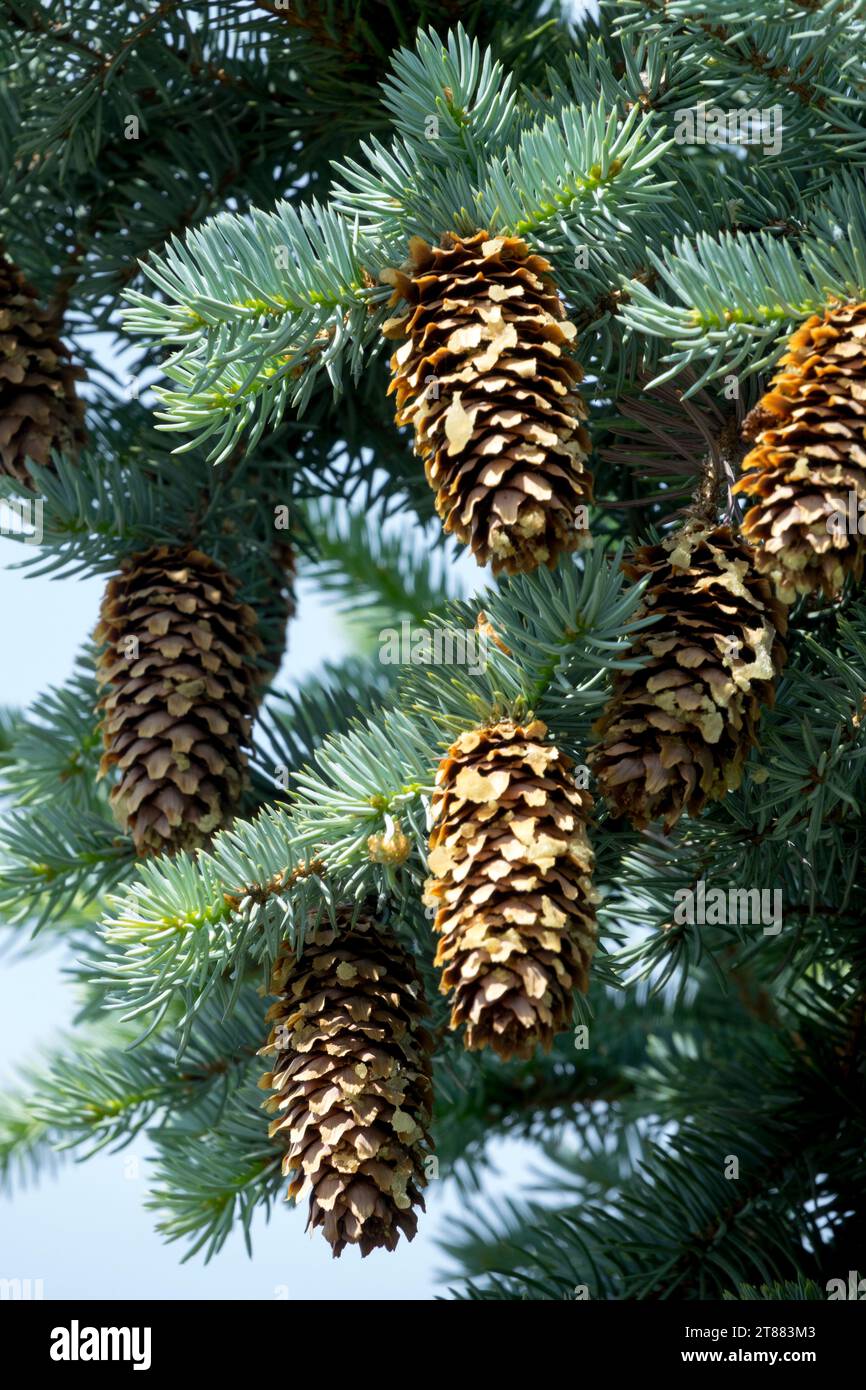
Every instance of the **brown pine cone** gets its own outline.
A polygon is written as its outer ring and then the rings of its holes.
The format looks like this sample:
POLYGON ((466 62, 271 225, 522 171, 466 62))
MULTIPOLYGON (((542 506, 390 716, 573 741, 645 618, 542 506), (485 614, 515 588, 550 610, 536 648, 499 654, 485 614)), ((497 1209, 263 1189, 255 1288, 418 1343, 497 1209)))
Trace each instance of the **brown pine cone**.
POLYGON ((433 801, 426 903, 438 907, 434 927, 441 935, 435 962, 443 967, 441 992, 454 992, 451 1027, 466 1025, 464 1044, 471 1050, 490 1045, 502 1057, 530 1057, 537 1043, 549 1049, 555 1034, 571 1026, 574 989, 585 992, 596 938, 595 895, 591 882, 593 855, 586 827, 593 799, 573 784, 571 759, 547 741, 546 725, 537 720, 523 728, 508 721, 462 734, 439 764, 433 801))
POLYGON ((744 518, 743 533, 756 550, 756 567, 771 578, 781 599, 790 604, 798 595, 820 590, 828 597, 837 597, 848 573, 859 581, 863 573, 866 518, 866 303, 830 306, 822 317, 815 314, 794 333, 769 390, 745 422, 744 433, 757 441, 745 459, 734 490, 748 495, 754 503, 744 518))
POLYGON ((642 547, 624 569, 633 581, 650 575, 639 616, 658 614, 658 621, 637 633, 628 655, 645 660, 641 668, 615 674, 611 697, 594 730, 601 738, 587 757, 611 810, 640 829, 661 816, 668 831, 686 810, 693 815, 740 784, 743 764, 750 747, 757 743, 756 730, 763 705, 773 705, 775 679, 785 661, 786 608, 774 597, 769 580, 755 572, 751 550, 733 537, 729 528, 693 519, 658 545, 642 547))
POLYGON ((337 926, 322 921, 309 934, 299 960, 285 942, 274 968, 272 989, 279 997, 266 1016, 274 1025, 262 1054, 275 1056, 274 1070, 264 1075, 259 1085, 276 1093, 264 1103, 274 1117, 269 1133, 288 1145, 282 1171, 294 1175, 288 1194, 299 1202, 310 1196, 307 1229, 321 1227, 335 1257, 349 1244, 359 1245, 363 1257, 376 1248, 395 1249, 401 1233, 410 1241, 417 1229, 416 1208, 425 1209, 421 1190, 427 1182, 424 1163, 432 1105, 431 1036, 423 1021, 428 1011, 415 963, 390 933, 363 912, 353 924, 351 908, 337 910, 337 926))
POLYGON ((446 530, 471 547, 479 564, 491 563, 494 571, 527 572, 542 564, 553 567, 560 553, 573 550, 590 539, 577 509, 591 501, 592 478, 585 465, 591 445, 582 423, 588 411, 575 386, 583 374, 570 349, 577 330, 567 319, 546 258, 532 253, 522 239, 479 232, 468 238, 448 233, 436 249, 419 238, 411 239, 409 272, 387 269, 380 277, 396 289, 390 304, 408 300, 409 309, 383 326, 385 337, 405 340, 391 358, 398 424, 410 424, 446 530))
POLYGON ((52 449, 76 458, 84 442, 84 406, 76 397, 75 382, 83 378, 83 370, 71 364, 69 351, 58 338, 58 324, 50 312, 39 304, 36 293, 0 247, 0 472, 33 489, 33 481, 25 466, 28 459, 44 467, 50 466, 52 449))
POLYGON ((131 831, 139 855, 196 848, 227 823, 245 785, 246 753, 260 687, 256 661, 261 648, 255 611, 236 600, 237 581, 207 556, 192 548, 156 547, 125 560, 120 574, 109 580, 95 637, 105 645, 98 665, 98 684, 108 688, 99 700, 104 748, 100 772, 119 767, 121 776, 110 794, 117 822, 131 831))

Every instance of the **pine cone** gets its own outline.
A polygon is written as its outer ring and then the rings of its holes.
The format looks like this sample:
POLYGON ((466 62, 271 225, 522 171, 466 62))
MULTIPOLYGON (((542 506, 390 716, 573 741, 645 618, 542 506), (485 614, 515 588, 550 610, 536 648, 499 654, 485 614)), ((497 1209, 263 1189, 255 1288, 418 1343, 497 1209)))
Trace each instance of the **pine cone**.
POLYGON ((596 935, 591 850, 586 825, 592 802, 589 793, 577 789, 570 774, 572 760, 546 741, 547 727, 537 720, 524 728, 507 721, 461 735, 439 765, 431 812, 433 821, 425 902, 438 907, 434 927, 442 934, 435 962, 443 967, 442 992, 454 991, 451 1027, 466 1023, 465 1044, 470 1050, 490 1045, 501 1057, 529 1057, 538 1043, 549 1049, 555 1034, 571 1025, 574 989, 586 991, 596 935))
POLYGON ((351 908, 337 911, 337 926, 322 922, 308 936, 299 961, 285 942, 274 968, 272 988, 279 997, 266 1016, 274 1025, 263 1053, 277 1056, 275 1067, 259 1084, 276 1092, 264 1105, 274 1116, 269 1132, 289 1144, 282 1171, 295 1175, 287 1193, 299 1202, 310 1195, 307 1229, 321 1226, 335 1257, 349 1244, 360 1245, 362 1256, 377 1248, 395 1249, 401 1233, 411 1240, 417 1230, 416 1208, 425 1209, 420 1190, 425 1186, 424 1155, 432 1107, 431 1036, 422 1020, 428 1013, 419 976, 410 955, 364 912, 353 924, 351 908))
POLYGON ((866 505, 866 303, 829 307, 823 317, 813 316, 794 333, 770 388, 746 422, 746 430, 757 442, 742 464, 743 474, 733 490, 749 495, 755 502, 744 518, 743 533, 756 548, 756 563, 760 572, 770 576, 782 601, 790 603, 800 594, 820 590, 829 597, 837 596, 848 573, 859 581, 863 570, 866 537, 859 532, 860 506, 866 505), (853 529, 849 522, 849 494, 855 494, 853 529))
POLYGON ((50 312, 39 305, 36 293, 0 248, 0 473, 32 489, 34 483, 25 465, 28 458, 43 467, 50 467, 52 449, 76 457, 84 441, 83 404, 76 398, 75 381, 85 376, 81 369, 71 365, 68 350, 57 338, 58 324, 50 312))
POLYGON ((122 775, 110 794, 115 816, 131 832, 139 855, 196 848, 227 822, 244 786, 246 761, 242 748, 248 743, 258 690, 257 655, 261 648, 255 611, 236 600, 237 581, 207 556, 192 548, 156 547, 124 561, 121 574, 109 580, 95 637, 106 645, 98 664, 98 685, 110 687, 100 698, 104 752, 99 772, 118 766, 122 775))
POLYGON ((546 259, 531 252, 521 239, 479 232, 467 239, 448 233, 438 249, 415 237, 410 243, 411 271, 385 270, 380 278, 396 287, 390 304, 406 299, 410 308, 382 328, 386 337, 408 339, 391 357, 391 392, 396 392, 397 423, 414 425, 416 452, 425 459, 425 470, 446 530, 470 545, 479 564, 510 572, 529 571, 544 563, 553 568, 559 554, 588 541, 588 531, 579 529, 577 507, 591 501, 591 476, 584 465, 591 443, 581 424, 588 410, 574 386, 583 376, 569 349, 576 330, 567 320, 546 259))
POLYGON ((629 655, 645 659, 644 667, 615 674, 612 697, 595 728, 601 739, 587 757, 612 811, 641 829, 661 815, 668 831, 686 809, 695 816, 709 800, 718 799, 740 784, 743 763, 755 739, 762 705, 772 705, 775 679, 785 660, 786 609, 774 598, 769 580, 755 573, 751 551, 733 537, 729 528, 692 520, 658 545, 643 547, 623 569, 633 581, 650 575, 640 615, 657 614, 659 620, 636 635, 629 655))

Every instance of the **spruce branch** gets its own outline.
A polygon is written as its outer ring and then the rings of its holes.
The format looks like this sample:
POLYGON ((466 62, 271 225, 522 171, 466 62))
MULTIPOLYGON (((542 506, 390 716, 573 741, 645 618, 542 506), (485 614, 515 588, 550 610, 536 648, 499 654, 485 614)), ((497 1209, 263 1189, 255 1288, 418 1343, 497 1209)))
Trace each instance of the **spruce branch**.
POLYGON ((164 1120, 175 1109, 183 1109, 188 1116, 206 1110, 206 1123, 212 1122, 215 1106, 223 1105, 244 1082, 256 1049, 256 1035, 261 1026, 261 1002, 256 990, 248 987, 240 996, 231 1017, 226 1019, 218 1003, 205 1008, 198 1018, 196 1032, 180 1065, 166 1037, 129 1051, 130 1029, 119 1027, 111 1014, 108 1025, 102 1022, 94 1040, 68 1040, 42 1068, 32 1068, 27 1085, 31 1114, 52 1137, 55 1152, 75 1151, 79 1162, 106 1147, 115 1152, 125 1147, 146 1128, 164 1120))
POLYGON ((299 211, 285 201, 271 214, 254 211, 249 219, 224 213, 189 234, 185 243, 175 238, 163 257, 155 258, 143 268, 166 298, 159 299, 130 290, 126 328, 177 348, 165 364, 166 375, 184 388, 178 393, 164 387, 159 394, 168 409, 161 414, 161 430, 194 430, 195 438, 180 448, 184 452, 220 431, 215 460, 227 457, 245 427, 255 421, 249 444, 254 447, 266 427, 278 423, 289 402, 301 407, 309 400, 317 374, 325 369, 335 384, 342 355, 357 376, 363 347, 371 339, 375 324, 368 311, 384 294, 373 290, 364 264, 371 259, 369 246, 345 218, 315 202, 299 211))
POLYGON ((57 1166, 56 1158, 50 1146, 48 1133, 45 1124, 33 1114, 26 1091, 7 1091, 0 1093, 0 1190, 5 1195, 11 1195, 19 1188, 35 1182, 45 1173, 51 1173, 57 1166))
POLYGON ((218 1130, 202 1131, 199 1120, 190 1123, 179 1113, 172 1126, 164 1128, 154 1137, 159 1156, 156 1166, 154 1187, 146 1205, 157 1214, 157 1229, 167 1242, 189 1241, 183 1262, 203 1250, 206 1262, 221 1249, 237 1224, 241 1228, 248 1253, 252 1252, 251 1225, 257 1211, 268 1217, 281 1187, 281 1153, 268 1138, 266 1120, 261 1111, 261 1094, 251 1073, 245 1087, 236 1093, 222 1111, 218 1130))
POLYGON ((307 519, 315 538, 317 555, 306 571, 322 593, 329 595, 339 611, 350 617, 352 623, 371 630, 400 623, 404 619, 420 624, 453 593, 456 586, 450 574, 454 556, 453 548, 441 545, 441 531, 431 536, 431 545, 421 544, 416 551, 409 551, 398 528, 385 529, 381 514, 345 510, 333 502, 320 502, 307 507, 307 519))
POLYGON ((303 682, 297 690, 288 692, 274 691, 261 712, 256 726, 253 766, 258 776, 258 792, 262 801, 274 797, 276 787, 290 787, 294 771, 311 762, 317 749, 329 735, 346 732, 361 710, 371 711, 384 704, 393 692, 393 668, 354 655, 339 663, 325 663, 320 674, 303 682))
POLYGON ((133 862, 132 842, 120 833, 107 815, 78 809, 73 815, 64 805, 37 805, 7 814, 0 844, 0 904, 8 924, 32 924, 34 933, 49 923, 61 924, 89 908, 121 881, 133 862))
MULTIPOLYGON (((216 836, 211 853, 180 854, 169 860, 143 863, 139 878, 109 903, 110 914, 102 926, 107 949, 102 973, 125 1017, 151 1016, 145 1036, 154 1031, 178 998, 187 999, 180 1021, 183 1046, 198 1008, 223 979, 233 979, 235 992, 240 988, 247 949, 255 949, 255 960, 274 953, 279 940, 304 921, 309 907, 301 890, 290 900, 259 892, 261 884, 279 884, 284 876, 298 875, 296 883, 307 876, 307 862, 291 848, 284 810, 269 807, 250 823, 240 823, 216 836)), ((309 864, 309 874, 316 874, 317 864, 309 864)))
POLYGON ((553 117, 524 133, 516 147, 500 159, 490 159, 488 179, 479 192, 478 203, 481 225, 498 225, 518 235, 543 236, 546 227, 577 216, 599 236, 625 226, 629 219, 640 215, 644 204, 654 201, 669 186, 656 183, 650 172, 667 148, 661 131, 652 131, 653 117, 635 107, 623 120, 599 101, 592 108, 566 107, 554 121, 553 117))
POLYGON ((611 555, 601 545, 579 557, 565 556, 554 571, 540 569, 529 575, 516 575, 468 600, 451 601, 443 614, 428 619, 427 629, 451 638, 453 647, 474 630, 486 638, 482 670, 450 669, 423 664, 406 672, 400 692, 406 704, 431 718, 446 736, 497 718, 536 714, 547 722, 554 735, 575 743, 588 734, 588 716, 606 697, 606 677, 610 671, 629 664, 628 649, 630 636, 648 621, 634 618, 642 591, 640 585, 626 588, 619 566, 621 550, 611 555), (487 624, 479 627, 482 612, 487 624))
MULTIPOLYGON (((497 1222, 493 1233, 471 1223, 461 1256, 476 1245, 475 1274, 459 1296, 477 1299, 572 1297, 575 1286, 591 1280, 593 1297, 652 1299, 717 1297, 738 1282, 767 1282, 807 1276, 821 1266, 805 1252, 820 1250, 813 1208, 821 1190, 811 1149, 820 1144, 820 1091, 829 1082, 830 1054, 824 1042, 817 1074, 802 1068, 802 1046, 810 1025, 802 1016, 786 1040, 753 1027, 741 1033, 727 1023, 687 1050, 675 1039, 654 1042, 649 1086, 645 1078, 638 1108, 682 1114, 674 1145, 651 1141, 641 1167, 619 1187, 616 1206, 584 1200, 552 1212, 535 1203, 514 1209, 510 1223, 497 1222), (770 1075, 774 1104, 758 1117, 751 1103, 770 1075), (742 1169, 739 1183, 724 1180, 722 1156, 736 1150, 742 1169), (494 1234, 501 1273, 480 1274, 494 1234), (802 1254, 795 1254, 788 1235, 792 1222, 803 1239, 802 1254), (702 1096, 699 1121, 693 1119, 696 1081, 702 1096), (659 1207, 658 1192, 666 1193, 664 1208, 659 1207)), ((851 1142, 863 1119, 848 1108, 845 1123, 846 1142, 851 1142)))
MULTIPOLYGON (((92 675, 87 663, 27 712, 0 716, 0 764, 7 803, 0 891, 10 942, 49 922, 73 950, 84 1025, 109 1017, 107 1031, 64 1042, 0 1102, 0 1176, 33 1175, 61 1147, 83 1157, 149 1131, 160 1155, 152 1203, 163 1234, 209 1256, 279 1197, 281 1156, 260 1106, 261 990, 283 941, 301 951, 313 923, 369 901, 415 956, 433 1008, 440 1157, 448 1180, 483 1193, 492 1135, 528 1138, 545 1164, 525 1198, 480 1203, 448 1243, 464 1274, 460 1295, 481 1300, 572 1297, 578 1284, 607 1299, 811 1298, 829 1273, 854 1267, 862 1241, 865 948, 861 922, 866 754, 866 611, 851 579, 833 601, 791 607, 789 660, 737 788, 666 834, 622 825, 598 798, 591 827, 599 936, 590 993, 574 1005, 590 1047, 564 1032, 549 1053, 515 1065, 470 1055, 450 1028, 422 899, 428 804, 444 745, 491 718, 535 714, 580 765, 613 675, 631 665, 641 590, 623 584, 619 546, 644 541, 641 518, 665 526, 701 471, 714 495, 742 452, 738 431, 757 379, 804 317, 866 294, 863 0, 767 0, 754 15, 726 0, 626 0, 571 28, 530 0, 373 6, 365 0, 294 6, 170 0, 154 7, 69 0, 60 20, 34 0, 17 0, 0 15, 0 231, 45 300, 65 310, 76 358, 87 370, 89 448, 29 474, 46 507, 43 545, 21 548, 24 574, 104 574, 147 546, 192 541, 233 573, 266 630, 289 584, 274 555, 288 541, 311 582, 362 620, 363 650, 269 702, 257 732, 253 786, 234 823, 200 854, 135 863, 96 786, 92 675), (433 516, 423 471, 391 417, 381 333, 387 295, 414 236, 433 242, 484 228, 522 236, 545 259, 577 337, 601 459, 590 523, 594 547, 556 567, 464 594, 439 546, 408 556, 391 519, 433 516), (781 107, 784 137, 778 149, 681 142, 682 114, 703 100, 741 118, 781 107), (722 923, 681 922, 677 895, 700 885, 783 895, 778 935, 731 911, 722 923), (128 401, 90 348, 100 324, 131 354, 146 401, 128 401), (373 639, 405 621, 430 658, 378 662, 373 639), (738 377, 735 408, 711 389, 728 371, 738 377), (147 382, 164 371, 156 431, 147 382), (141 122, 139 141, 119 133, 130 112, 141 122), (738 1183, 723 1174, 727 1154, 741 1161, 738 1183)), ((440 301, 445 333, 473 298, 472 286, 440 301)))
POLYGON ((18 808, 57 801, 58 797, 94 812, 105 808, 105 801, 95 786, 101 740, 91 724, 97 696, 92 652, 88 647, 76 660, 73 675, 63 687, 50 689, 35 701, 26 715, 16 722, 11 733, 8 757, 2 771, 2 792, 18 808))
POLYGON ((423 158, 441 165, 462 164, 476 177, 483 166, 487 147, 507 143, 516 127, 518 115, 511 77, 487 48, 482 52, 477 39, 471 39, 461 23, 442 40, 433 30, 418 35, 414 52, 404 48, 395 53, 391 74, 383 84, 383 103, 391 115, 395 132, 423 158))
POLYGON ((653 382, 656 387, 691 366, 696 378, 689 394, 728 372, 751 376, 774 362, 794 327, 808 316, 822 311, 830 299, 859 298, 861 266, 866 265, 866 222, 862 228, 852 228, 851 252, 804 238, 796 249, 788 242, 765 234, 744 238, 724 233, 718 236, 699 235, 692 241, 676 238, 673 256, 666 262, 650 249, 649 256, 673 303, 636 280, 628 283, 629 299, 620 311, 625 322, 634 329, 663 339, 671 345, 663 360, 670 364, 653 382))

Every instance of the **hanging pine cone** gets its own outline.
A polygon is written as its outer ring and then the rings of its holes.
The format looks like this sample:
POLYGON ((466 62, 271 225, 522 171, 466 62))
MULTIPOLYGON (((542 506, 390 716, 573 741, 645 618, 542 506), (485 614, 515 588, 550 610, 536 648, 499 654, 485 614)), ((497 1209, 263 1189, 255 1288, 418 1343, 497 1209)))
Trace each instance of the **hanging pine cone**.
POLYGON ((52 450, 76 457, 84 441, 83 405, 76 397, 75 382, 83 377, 84 371, 71 365, 68 351, 58 338, 58 325, 54 316, 39 304, 36 293, 0 248, 0 473, 31 489, 34 483, 25 465, 28 459, 43 467, 50 466, 52 450))
POLYGON ((637 634, 628 655, 644 659, 642 668, 615 674, 611 699, 594 729, 601 739, 587 758, 612 811, 640 829, 661 816, 668 831, 686 809, 693 815, 740 784, 743 763, 755 739, 762 705, 773 704, 774 681, 785 659, 786 609, 773 595, 769 581, 755 572, 750 550, 733 537, 729 528, 694 519, 659 544, 642 548, 624 568, 632 581, 650 576, 640 615, 658 614, 658 621, 637 634))
POLYGON ((529 571, 544 563, 552 568, 561 552, 573 550, 589 538, 577 509, 591 501, 591 476, 584 465, 591 443, 581 423, 588 412, 575 387, 583 373, 569 351, 576 331, 567 319, 546 259, 531 252, 522 239, 479 232, 468 238, 448 233, 438 249, 415 237, 410 244, 410 271, 385 270, 380 278, 395 287, 391 305, 406 299, 410 308, 382 328, 386 338, 406 339, 391 358, 398 423, 414 426, 416 451, 425 461, 425 470, 446 530, 470 545, 479 564, 510 572, 529 571))
POLYGON ((246 761, 243 750, 248 742, 258 694, 257 656, 261 648, 255 611, 236 600, 237 581, 207 556, 192 548, 155 547, 124 561, 121 574, 109 580, 95 637, 106 645, 98 664, 98 685, 109 687, 100 700, 104 749, 100 773, 116 766, 121 775, 110 796, 116 818, 131 831, 139 855, 196 848, 229 819, 244 786, 246 761))
POLYGON ((416 1207, 423 1210, 424 1162, 432 1105, 431 1062, 432 1038, 422 1020, 428 1013, 421 982, 410 955, 365 912, 353 924, 351 908, 338 909, 336 927, 322 921, 309 933, 299 960, 285 942, 274 968, 272 989, 279 997, 266 1016, 274 1025, 263 1053, 276 1056, 274 1068, 259 1084, 276 1092, 264 1105, 274 1117, 269 1131, 288 1145, 282 1171, 294 1175, 288 1194, 299 1202, 309 1195, 308 1229, 321 1227, 335 1257, 349 1244, 359 1245, 363 1257, 375 1248, 395 1249, 401 1233, 411 1241, 417 1229, 416 1207))
POLYGON ((429 866, 433 876, 426 885, 425 901, 437 910, 434 926, 441 935, 435 962, 443 967, 442 992, 454 991, 451 1026, 467 1025, 463 1041, 470 1050, 490 1045, 501 1057, 529 1057, 538 1043, 549 1049, 555 1034, 571 1025, 574 989, 586 991, 596 935, 592 874, 593 856, 586 828, 592 797, 576 787, 570 773, 573 761, 548 742, 546 724, 536 720, 524 728, 507 721, 466 733, 456 740, 440 764, 432 803, 429 866))
POLYGON ((782 601, 792 602, 798 594, 820 590, 829 597, 837 596, 848 573, 858 580, 862 576, 866 538, 857 530, 861 506, 866 506, 866 303, 831 306, 822 317, 814 315, 794 333, 769 391, 746 421, 746 432, 757 442, 742 464, 743 474, 734 487, 755 501, 743 520, 743 533, 755 547, 758 570, 770 576, 782 601))

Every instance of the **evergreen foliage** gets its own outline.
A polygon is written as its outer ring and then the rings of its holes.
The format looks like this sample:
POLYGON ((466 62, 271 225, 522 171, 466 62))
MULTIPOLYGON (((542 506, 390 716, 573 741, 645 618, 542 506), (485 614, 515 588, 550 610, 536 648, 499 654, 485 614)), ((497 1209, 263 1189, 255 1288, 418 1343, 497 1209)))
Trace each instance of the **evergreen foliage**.
MULTIPOLYGON (((45 514, 41 545, 20 545, 20 575, 103 575, 150 546, 194 544, 233 574, 272 646, 241 813, 200 852, 142 860, 112 818, 99 760, 93 647, 86 646, 70 679, 25 711, 0 714, 0 910, 10 941, 63 939, 74 954, 84 1023, 0 1101, 0 1181, 35 1177, 66 1149, 81 1158, 147 1130, 158 1153, 148 1199, 162 1237, 206 1258, 280 1202, 282 1162, 262 1108, 263 991, 282 941, 300 951, 314 921, 369 902, 416 957, 432 1008, 438 1176, 467 1194, 466 1217, 447 1237, 452 1297, 469 1300, 633 1299, 811 1299, 863 1259, 866 1134, 866 840, 866 603, 850 579, 837 601, 801 596, 789 610, 788 660, 739 786, 670 832, 634 830, 599 802, 592 831, 600 936, 588 996, 575 1001, 575 1029, 527 1061, 469 1055, 448 1028, 423 894, 430 799, 441 754, 458 734, 497 720, 537 717, 582 768, 615 670, 636 667, 630 640, 654 623, 619 567, 626 550, 659 540, 685 497, 709 474, 720 518, 737 527, 743 509, 729 489, 746 448, 738 433, 795 329, 835 299, 866 301, 866 6, 862 0, 762 0, 752 9, 723 0, 621 0, 575 20, 539 0, 217 3, 4 0, 0 8, 0 239, 62 321, 63 338, 86 371, 87 443, 80 457, 29 468, 45 514), (521 237, 548 261, 577 334, 593 447, 592 547, 529 574, 464 583, 407 433, 394 426, 383 334, 391 291, 380 273, 406 263, 409 239, 478 231, 521 237), (299 573, 346 617, 351 651, 299 685, 278 675, 285 605, 294 585, 284 545, 299 573), (680 921, 678 895, 699 885, 782 893, 782 930, 746 921, 680 921), (483 666, 380 662, 382 631, 406 623, 416 635, 489 633, 483 666), (781 145, 683 141, 683 115, 702 101, 730 112, 780 112, 781 145), (532 1141, 543 1166, 509 1202, 485 1197, 492 1148, 502 1135, 532 1141), (408 853, 388 861, 370 848, 401 831, 408 853), (108 334, 122 368, 111 375, 98 334, 108 334)), ((34 495, 4 477, 3 502, 34 495)))

